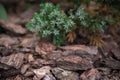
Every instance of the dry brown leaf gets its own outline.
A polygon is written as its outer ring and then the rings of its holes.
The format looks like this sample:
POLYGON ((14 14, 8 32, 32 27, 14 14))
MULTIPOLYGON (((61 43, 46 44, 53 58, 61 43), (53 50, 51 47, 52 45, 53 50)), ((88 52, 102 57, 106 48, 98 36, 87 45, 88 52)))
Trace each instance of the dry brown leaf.
POLYGON ((101 10, 105 12, 109 11, 109 6, 108 5, 104 5, 103 9, 101 10))
POLYGON ((68 42, 72 42, 70 43, 74 42, 75 38, 76 40, 76 33, 72 31, 73 32, 70 32, 67 34, 68 42))
POLYGON ((95 35, 90 36, 90 45, 93 45, 99 47, 104 47, 102 46, 106 43, 102 40, 102 36, 98 34, 93 34, 95 35))

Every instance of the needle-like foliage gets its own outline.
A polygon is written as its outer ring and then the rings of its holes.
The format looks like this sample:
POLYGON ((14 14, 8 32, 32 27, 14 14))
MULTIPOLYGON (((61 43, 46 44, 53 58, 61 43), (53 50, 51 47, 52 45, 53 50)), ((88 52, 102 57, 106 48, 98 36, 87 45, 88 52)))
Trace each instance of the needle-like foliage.
POLYGON ((45 38, 49 38, 47 37, 52 36, 52 42, 58 46, 60 46, 65 39, 66 32, 67 33, 71 31, 71 30, 75 29, 75 24, 73 20, 69 17, 61 10, 59 5, 54 6, 52 3, 44 3, 46 4, 41 4, 40 7, 40 13, 35 13, 35 14, 32 20, 27 24, 27 28, 32 31, 34 32, 37 31, 39 32, 40 37, 45 38))

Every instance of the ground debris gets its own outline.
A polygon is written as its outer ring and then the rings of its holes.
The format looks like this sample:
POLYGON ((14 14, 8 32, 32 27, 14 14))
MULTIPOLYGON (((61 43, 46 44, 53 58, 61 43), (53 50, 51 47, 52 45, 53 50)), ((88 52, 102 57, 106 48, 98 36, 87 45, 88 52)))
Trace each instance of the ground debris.
POLYGON ((36 74, 35 75, 33 79, 34 80, 41 80, 44 76, 45 78, 45 75, 49 74, 51 69, 49 66, 45 66, 39 69, 35 69, 32 71, 36 74))
POLYGON ((20 25, 8 22, 9 23, 7 23, 0 19, 0 23, 1 27, 15 34, 19 34, 22 35, 27 33, 27 30, 20 25))
POLYGON ((78 73, 77 73, 70 71, 65 70, 57 67, 58 68, 54 68, 53 67, 52 72, 55 76, 57 79, 58 80, 79 80, 79 76, 78 73))
POLYGON ((25 54, 19 53, 15 54, 13 54, 9 56, 2 57, 0 61, 0 62, 9 66, 11 66, 17 69, 19 69, 23 63, 24 55, 25 54))
POLYGON ((92 61, 88 61, 87 59, 82 58, 78 56, 65 56, 67 57, 62 57, 57 60, 56 62, 58 67, 69 70, 74 70, 72 71, 81 70, 86 70, 94 67, 93 66, 92 64, 94 63, 92 61))
POLYGON ((99 80, 101 76, 98 70, 96 69, 91 69, 89 70, 88 70, 81 74, 80 77, 81 80, 99 80))

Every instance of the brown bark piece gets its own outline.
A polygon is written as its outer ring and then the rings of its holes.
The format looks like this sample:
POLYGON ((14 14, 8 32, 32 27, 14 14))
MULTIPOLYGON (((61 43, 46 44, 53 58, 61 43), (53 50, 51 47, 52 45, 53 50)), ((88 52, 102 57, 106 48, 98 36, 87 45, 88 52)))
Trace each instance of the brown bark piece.
POLYGON ((21 69, 21 74, 24 74, 30 66, 29 64, 26 64, 22 66, 21 69))
POLYGON ((54 76, 50 73, 51 74, 47 74, 43 79, 44 80, 56 80, 54 76))
POLYGON ((91 55, 96 55, 98 52, 97 47, 93 46, 89 46, 81 45, 73 45, 71 46, 65 46, 61 47, 61 49, 66 50, 79 51, 77 50, 83 51, 91 55))
POLYGON ((9 56, 2 57, 0 61, 0 62, 5 64, 9 66, 11 66, 17 69, 20 68, 23 63, 24 55, 25 54, 19 53, 15 54, 13 54, 9 56))
POLYGON ((32 48, 35 47, 38 42, 38 40, 34 37, 27 37, 29 38, 25 38, 21 39, 21 41, 20 45, 24 47, 32 48))
POLYGON ((104 62, 105 66, 110 68, 113 69, 120 69, 120 61, 119 61, 112 59, 105 59, 104 62))
POLYGON ((53 51, 48 54, 50 55, 46 55, 47 59, 52 60, 56 60, 61 57, 62 57, 62 51, 53 51))
POLYGON ((120 60, 120 49, 118 48, 114 48, 116 49, 112 49, 112 53, 116 59, 120 60))
POLYGON ((17 38, 8 36, 6 35, 1 35, 0 38, 0 45, 7 47, 8 47, 12 45, 18 44, 19 42, 17 38))
POLYGON ((89 69, 93 67, 92 62, 93 61, 90 61, 84 58, 82 58, 78 56, 67 56, 59 58, 56 62, 58 67, 69 70, 74 70, 72 71, 81 70, 85 70, 89 69))
POLYGON ((57 67, 58 68, 54 68, 53 67, 52 72, 57 79, 58 80, 79 80, 79 76, 78 73, 77 73, 70 71, 65 70, 57 67))
POLYGON ((97 69, 91 69, 87 71, 86 71, 80 75, 80 79, 83 80, 100 80, 100 74, 97 69))
POLYGON ((23 34, 27 33, 27 30, 20 25, 19 25, 12 23, 8 22, 10 23, 7 23, 0 19, 0 23, 1 27, 13 33, 18 34, 23 34))
POLYGON ((49 66, 45 66, 39 69, 35 69, 32 71, 36 74, 35 75, 33 79, 34 80, 41 80, 44 76, 45 78, 45 75, 49 74, 51 69, 49 66))
POLYGON ((56 49, 56 46, 50 43, 51 42, 44 41, 40 41, 36 47, 35 46, 35 51, 40 55, 44 55, 42 56, 48 55, 48 53, 56 49))

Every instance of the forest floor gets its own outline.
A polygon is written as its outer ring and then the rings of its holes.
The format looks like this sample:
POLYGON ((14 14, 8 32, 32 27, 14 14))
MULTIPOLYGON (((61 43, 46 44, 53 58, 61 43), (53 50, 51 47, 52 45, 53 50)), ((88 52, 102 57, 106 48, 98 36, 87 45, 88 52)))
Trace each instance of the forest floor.
POLYGON ((28 31, 25 27, 25 25, 32 17, 34 13, 34 12, 38 10, 36 6, 35 6, 22 13, 18 16, 14 14, 8 14, 10 20, 11 21, 7 23, 2 20, 0 20, 0 80, 120 80, 120 32, 116 33, 119 34, 115 40, 109 33, 105 38, 105 44, 103 48, 98 48, 94 46, 90 46, 82 44, 75 44, 62 46, 58 48, 50 42, 42 40, 35 36, 36 33, 32 33, 28 31))

